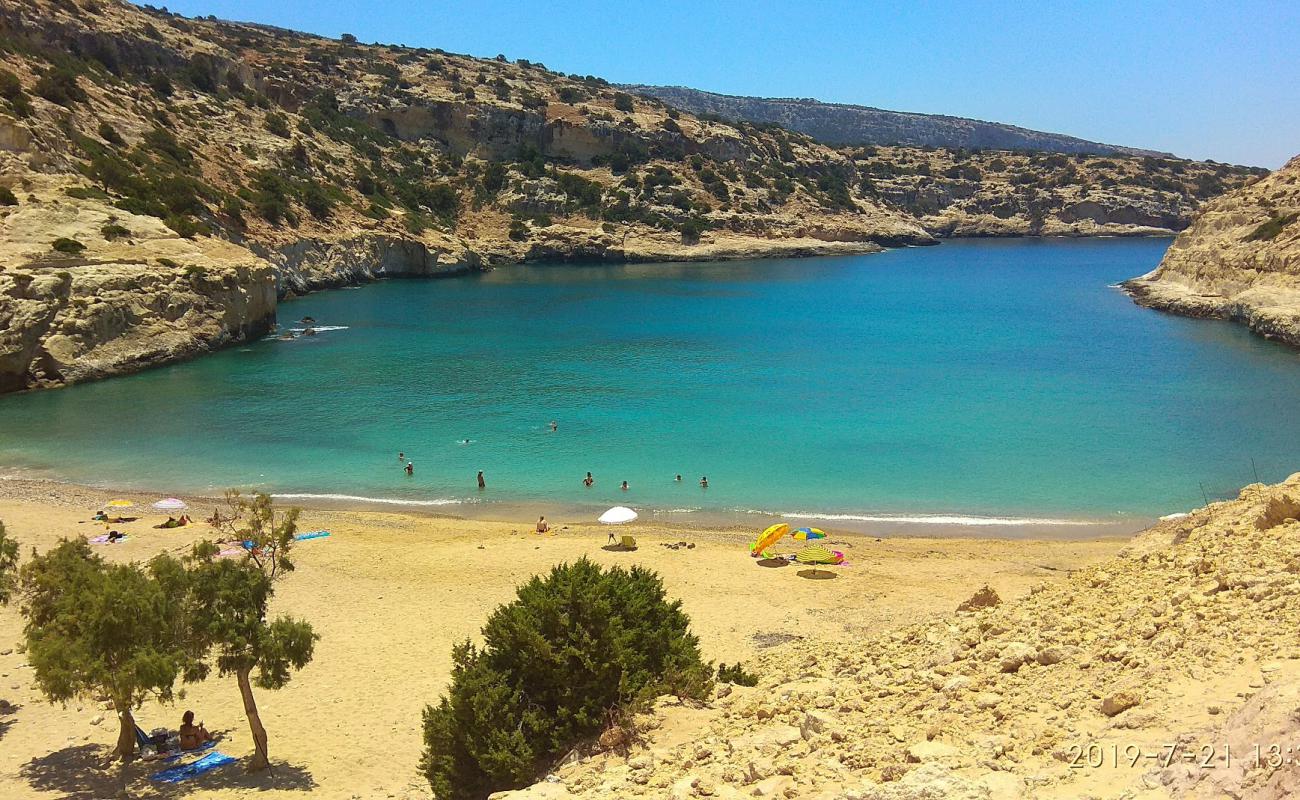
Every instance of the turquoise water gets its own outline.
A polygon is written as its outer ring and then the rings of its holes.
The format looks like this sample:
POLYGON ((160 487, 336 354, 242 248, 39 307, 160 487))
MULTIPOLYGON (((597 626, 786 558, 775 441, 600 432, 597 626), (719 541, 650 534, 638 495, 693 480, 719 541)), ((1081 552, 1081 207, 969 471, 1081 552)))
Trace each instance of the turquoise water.
POLYGON ((283 304, 281 323, 308 315, 334 329, 292 341, 261 341, 187 363, 64 390, 0 398, 0 464, 93 484, 181 492, 240 486, 297 494, 337 494, 438 504, 539 504, 711 512, 757 511, 837 518, 983 516, 1111 520, 1154 516, 1202 504, 1202 495, 1300 470, 1300 355, 1227 323, 1187 320, 1139 308, 1110 285, 1154 267, 1168 240, 964 241, 866 256, 734 263, 511 267, 480 276, 431 281, 397 281, 314 295, 283 304), (416 462, 410 478, 398 468, 399 449, 416 462), (487 492, 474 486, 479 469, 486 471, 487 492), (587 490, 580 481, 589 469, 598 483, 587 490))

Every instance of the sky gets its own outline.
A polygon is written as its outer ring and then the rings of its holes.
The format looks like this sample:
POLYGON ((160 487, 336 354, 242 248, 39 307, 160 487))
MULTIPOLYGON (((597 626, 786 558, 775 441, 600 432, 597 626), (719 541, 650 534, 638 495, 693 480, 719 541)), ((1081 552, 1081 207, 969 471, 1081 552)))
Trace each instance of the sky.
POLYGON ((1104 142, 1167 151, 1185 157, 1276 168, 1300 151, 1300 3, 1293 0, 1225 2, 921 2, 712 0, 528 2, 524 0, 345 2, 338 0, 172 0, 167 8, 178 13, 264 23, 334 37, 347 31, 363 41, 420 46, 485 57, 525 58, 567 73, 593 74, 618 83, 681 85, 729 94, 795 97, 997 121, 1104 142))

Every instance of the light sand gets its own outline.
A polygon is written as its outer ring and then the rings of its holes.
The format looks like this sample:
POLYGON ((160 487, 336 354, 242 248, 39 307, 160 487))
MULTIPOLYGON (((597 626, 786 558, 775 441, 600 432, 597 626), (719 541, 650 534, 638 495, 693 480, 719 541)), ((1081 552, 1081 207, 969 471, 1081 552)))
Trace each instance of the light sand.
MULTIPOLYGON (((638 537, 637 552, 605 552, 606 527, 557 521, 553 535, 535 535, 531 518, 516 524, 373 512, 307 509, 301 519, 301 530, 329 529, 332 537, 299 543, 295 572, 280 585, 274 609, 309 619, 321 636, 314 660, 281 692, 257 692, 263 722, 268 729, 275 774, 246 777, 236 764, 168 792, 189 797, 288 797, 307 789, 322 797, 429 797, 428 786, 416 770, 421 747, 420 712, 446 688, 452 643, 475 635, 493 608, 512 598, 516 585, 554 565, 586 555, 602 565, 639 564, 660 573, 671 596, 682 600, 707 659, 729 661, 753 658, 768 637, 785 635, 836 641, 950 612, 986 581, 1005 599, 1026 595, 1033 584, 1060 580, 1070 571, 1115 554, 1123 540, 1055 541, 883 538, 831 532, 830 543, 849 558, 833 580, 805 580, 796 568, 762 569, 748 556, 746 545, 753 532, 634 524, 618 531, 638 537), (674 542, 694 542, 695 549, 663 547, 674 542)), ((103 769, 116 734, 115 718, 92 701, 52 707, 36 694, 20 648, 22 621, 16 604, 0 610, 0 653, 0 689, 0 697, 20 706, 15 715, 0 718, 0 797, 106 797, 123 786, 117 768, 103 769)), ((48 548, 63 536, 100 534, 104 528, 87 521, 106 493, 56 484, 0 480, 0 517, 26 553, 48 548)), ((169 707, 150 702, 136 715, 142 727, 175 726, 186 707, 224 737, 219 750, 243 758, 252 748, 234 679, 214 679, 186 687, 186 698, 169 707)), ((163 549, 183 551, 191 541, 215 535, 209 526, 155 531, 163 516, 151 515, 123 527, 130 539, 98 550, 111 560, 144 560, 163 549)), ((125 773, 134 797, 157 791, 141 777, 153 768, 130 767, 125 773)), ((193 515, 208 516, 210 504, 193 515)))

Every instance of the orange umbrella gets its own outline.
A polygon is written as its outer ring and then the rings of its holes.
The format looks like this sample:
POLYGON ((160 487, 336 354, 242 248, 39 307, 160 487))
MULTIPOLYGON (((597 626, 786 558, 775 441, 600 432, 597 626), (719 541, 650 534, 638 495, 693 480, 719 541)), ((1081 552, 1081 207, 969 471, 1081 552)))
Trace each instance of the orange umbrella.
POLYGON ((766 549, 774 544, 790 531, 790 526, 786 523, 777 523, 765 529, 751 545, 751 555, 757 556, 763 553, 766 549))

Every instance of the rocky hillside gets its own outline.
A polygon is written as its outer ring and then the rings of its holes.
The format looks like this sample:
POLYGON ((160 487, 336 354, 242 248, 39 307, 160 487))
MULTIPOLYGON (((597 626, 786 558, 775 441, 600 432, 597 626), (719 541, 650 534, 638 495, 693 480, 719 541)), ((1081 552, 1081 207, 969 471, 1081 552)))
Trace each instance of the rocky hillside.
POLYGON ((1300 347, 1300 155, 1282 168, 1264 178, 1207 203, 1196 216, 1191 227, 1178 236, 1155 271, 1125 283, 1126 289, 1143 305, 1190 316, 1231 319, 1243 322, 1258 334, 1300 347))
POLYGON ((1164 234, 1185 228, 1198 204, 1266 170, 1251 170, 1220 164, 1148 157, 1124 157, 889 147, 847 148, 864 178, 867 193, 888 206, 904 210, 928 231, 939 237, 1046 235, 1063 236, 1164 234))
POLYGON ((730 120, 776 124, 831 145, 901 145, 924 147, 1034 151, 1051 153, 1154 156, 1167 157, 1166 153, 1094 142, 1070 136, 1032 130, 1010 125, 951 116, 892 111, 859 105, 828 103, 806 98, 767 98, 725 95, 683 87, 632 85, 627 90, 661 99, 675 107, 692 113, 714 115, 730 120))
POLYGON ((59 385, 180 358, 269 331, 278 296, 383 277, 454 274, 504 263, 547 259, 684 260, 870 252, 885 246, 934 243, 937 236, 1170 232, 1182 227, 1201 198, 1244 182, 1250 171, 1217 165, 1124 156, 1104 160, 898 148, 840 151, 783 128, 702 118, 621 90, 594 76, 564 75, 522 60, 479 59, 432 50, 333 40, 258 25, 183 17, 114 0, 0 0, 0 391, 59 385))
POLYGON ((1277 486, 1248 485, 1237 498, 1165 521, 1137 537, 1120 555, 1007 603, 984 591, 960 608, 871 639, 808 640, 772 648, 752 669, 761 677, 755 688, 723 685, 705 708, 687 708, 667 699, 640 721, 640 739, 625 750, 576 754, 535 788, 496 795, 497 800, 588 798, 816 798, 820 800, 990 800, 1020 798, 1286 798, 1300 792, 1300 772, 1281 761, 1300 736, 1300 649, 1294 634, 1300 613, 1300 473, 1277 486))

